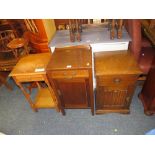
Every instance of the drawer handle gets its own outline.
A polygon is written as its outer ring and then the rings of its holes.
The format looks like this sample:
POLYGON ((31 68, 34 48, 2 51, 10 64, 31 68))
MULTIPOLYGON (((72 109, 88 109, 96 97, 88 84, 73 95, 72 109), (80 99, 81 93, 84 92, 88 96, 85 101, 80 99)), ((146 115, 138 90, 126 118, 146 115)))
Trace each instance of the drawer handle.
POLYGON ((68 80, 73 78, 73 76, 69 76, 64 79, 68 79, 68 80))
POLYGON ((114 78, 113 82, 118 84, 119 83, 121 82, 121 79, 119 78, 114 78))
POLYGON ((63 73, 66 77, 67 73, 66 72, 63 73))
POLYGON ((75 70, 73 73, 72 71, 72 75, 75 76, 76 74, 75 70))

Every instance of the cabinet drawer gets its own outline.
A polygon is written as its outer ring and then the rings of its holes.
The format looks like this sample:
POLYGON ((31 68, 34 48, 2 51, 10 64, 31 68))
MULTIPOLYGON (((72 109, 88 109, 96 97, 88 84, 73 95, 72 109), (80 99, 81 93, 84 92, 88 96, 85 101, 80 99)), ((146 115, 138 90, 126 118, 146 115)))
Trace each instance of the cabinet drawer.
POLYGON ((89 77, 89 75, 88 70, 69 70, 65 71, 53 71, 48 73, 48 76, 51 78, 74 78, 79 77, 77 78, 84 77, 89 77))
POLYGON ((135 83, 137 79, 137 75, 128 75, 130 76, 126 75, 110 75, 108 76, 98 76, 97 79, 97 84, 99 85, 108 86, 113 85, 111 86, 115 85, 114 86, 120 85, 124 85, 133 84, 135 83))
POLYGON ((36 81, 43 81, 44 79, 43 75, 19 75, 21 76, 16 76, 17 81, 22 82, 36 81))

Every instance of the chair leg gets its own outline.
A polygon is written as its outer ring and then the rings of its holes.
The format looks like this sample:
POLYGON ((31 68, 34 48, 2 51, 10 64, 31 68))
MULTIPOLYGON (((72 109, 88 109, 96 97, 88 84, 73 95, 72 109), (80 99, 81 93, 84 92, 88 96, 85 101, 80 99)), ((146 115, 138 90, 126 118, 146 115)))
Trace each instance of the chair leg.
POLYGON ((7 83, 6 79, 2 76, 0 74, 0 80, 2 83, 3 84, 7 87, 7 89, 11 90, 12 91, 13 90, 12 86, 8 83, 7 83))

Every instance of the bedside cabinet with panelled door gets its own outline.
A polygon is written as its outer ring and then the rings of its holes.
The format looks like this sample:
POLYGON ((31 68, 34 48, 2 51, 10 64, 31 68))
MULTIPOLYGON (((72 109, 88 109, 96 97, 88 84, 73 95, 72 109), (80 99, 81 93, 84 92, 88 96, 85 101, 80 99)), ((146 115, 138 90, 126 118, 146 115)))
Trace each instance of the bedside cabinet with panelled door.
POLYGON ((135 88, 137 79, 141 72, 135 60, 131 54, 127 51, 107 51, 109 52, 105 52, 95 53, 95 73, 97 86, 96 87, 96 114, 100 114, 104 113, 115 112, 127 114, 130 112, 130 105, 135 88))
POLYGON ((94 106, 93 91, 92 70, 92 55, 91 48, 86 46, 74 46, 72 47, 56 48, 49 63, 47 67, 47 75, 50 82, 56 94, 61 106, 65 109, 81 109, 90 108, 93 116, 94 112, 94 106))

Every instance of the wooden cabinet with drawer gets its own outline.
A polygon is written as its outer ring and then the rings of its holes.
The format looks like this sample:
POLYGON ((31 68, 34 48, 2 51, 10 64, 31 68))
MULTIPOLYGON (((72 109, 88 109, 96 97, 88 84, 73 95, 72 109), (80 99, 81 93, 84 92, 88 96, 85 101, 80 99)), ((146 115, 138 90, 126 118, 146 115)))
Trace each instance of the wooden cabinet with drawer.
POLYGON ((112 52, 107 52, 95 53, 95 73, 97 85, 96 90, 96 113, 98 114, 111 112, 128 113, 130 112, 130 105, 135 88, 136 82, 138 77, 141 72, 134 59, 130 54, 129 51, 114 51, 112 52))
POLYGON ((77 47, 79 46, 76 46, 72 47, 56 48, 49 63, 47 67, 47 75, 50 82, 55 91, 55 95, 56 94, 61 106, 65 109, 71 108, 69 109, 77 108, 75 109, 86 108, 90 108, 93 115, 94 113, 94 105, 93 92, 92 71, 92 54, 91 49, 88 45, 88 47, 83 46, 77 47))

